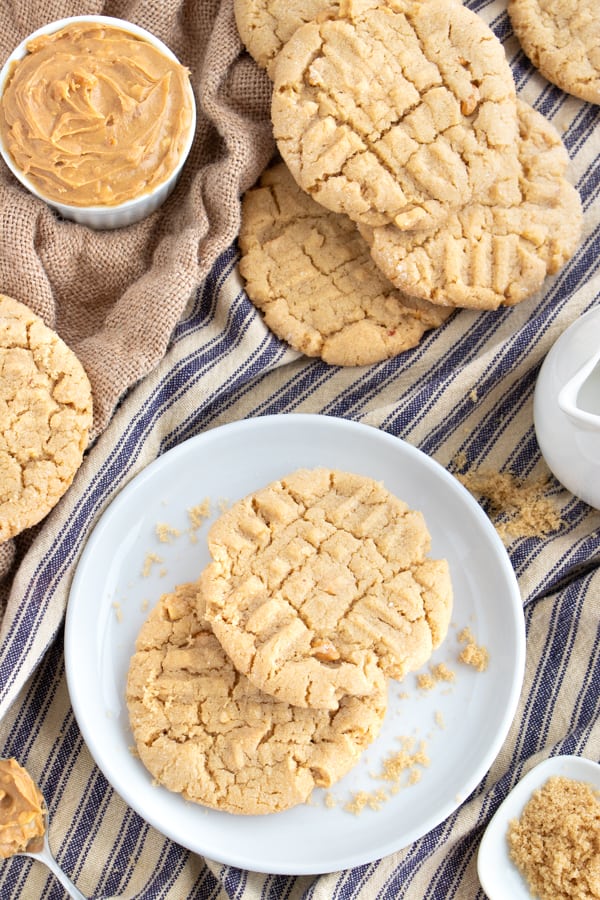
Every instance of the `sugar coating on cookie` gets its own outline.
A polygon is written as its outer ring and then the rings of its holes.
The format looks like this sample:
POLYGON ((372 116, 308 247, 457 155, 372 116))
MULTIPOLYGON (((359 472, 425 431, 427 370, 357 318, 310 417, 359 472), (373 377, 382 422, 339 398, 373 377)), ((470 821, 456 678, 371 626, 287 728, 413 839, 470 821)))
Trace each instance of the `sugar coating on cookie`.
POLYGON ((399 289, 442 305, 486 309, 513 305, 526 299, 541 287, 546 276, 557 272, 572 256, 580 242, 583 218, 579 192, 565 178, 569 157, 558 133, 548 120, 523 101, 518 101, 520 133, 518 144, 520 171, 518 192, 513 198, 487 194, 450 216, 438 229, 404 232, 392 226, 371 229, 360 226, 360 230, 370 246, 374 261, 399 289))
POLYGON ((508 9, 514 32, 524 52, 544 77, 568 93, 596 104, 600 104, 600 8, 595 0, 519 0, 509 0, 508 9))
POLYGON ((346 774, 358 761, 362 752, 379 732, 386 709, 385 689, 364 698, 347 697, 336 711, 300 709, 261 693, 233 667, 204 617, 204 599, 198 583, 187 583, 162 596, 140 631, 128 673, 126 693, 130 721, 140 759, 156 782, 192 801, 230 813, 251 815, 277 812, 306 801, 315 786, 329 787, 346 774))
POLYGON ((234 13, 239 34, 246 48, 255 61, 272 76, 277 55, 282 47, 299 27, 307 22, 336 15, 339 7, 337 0, 234 0, 234 13))
POLYGON ((399 228, 427 227, 445 219, 449 211, 462 206, 492 181, 511 179, 517 129, 514 80, 502 45, 481 18, 455 0, 387 0, 348 0, 340 9, 339 18, 301 25, 279 53, 275 67, 272 112, 274 135, 282 155, 299 185, 326 207, 372 227, 393 222, 399 228))
POLYGON ((367 365, 389 358, 417 345, 426 331, 442 324, 452 314, 450 310, 404 295, 393 286, 374 263, 366 243, 349 217, 329 211, 298 187, 285 164, 279 163, 263 172, 259 185, 244 194, 239 244, 241 252, 240 269, 250 299, 263 314, 267 325, 275 334, 296 349, 310 356, 318 356, 330 364, 345 366, 367 365))
POLYGON ((39 522, 56 504, 66 491, 82 461, 92 419, 92 393, 85 370, 75 355, 59 336, 25 305, 5 295, 0 295, 0 541, 4 541, 39 522))
POLYGON ((264 692, 299 706, 335 709, 345 695, 364 696, 380 691, 384 677, 400 678, 423 664, 446 635, 452 602, 452 591, 447 561, 429 559, 430 535, 421 512, 413 510, 370 477, 323 468, 298 470, 237 502, 210 527, 208 545, 213 560, 200 576, 207 603, 206 613, 215 634, 237 668, 264 692))

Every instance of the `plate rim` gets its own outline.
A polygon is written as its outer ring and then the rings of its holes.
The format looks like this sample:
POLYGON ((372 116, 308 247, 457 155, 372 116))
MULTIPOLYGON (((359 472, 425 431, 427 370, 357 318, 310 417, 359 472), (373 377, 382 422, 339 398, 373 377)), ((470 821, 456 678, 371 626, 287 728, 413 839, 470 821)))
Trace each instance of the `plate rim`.
POLYGON ((500 724, 474 772, 465 780, 462 800, 453 803, 449 800, 440 809, 442 814, 430 817, 425 829, 415 828, 409 838, 399 842, 392 837, 379 847, 377 855, 367 854, 360 858, 336 858, 334 865, 327 868, 306 862, 270 865, 268 873, 290 875, 321 874, 368 863, 408 846, 425 835, 456 811, 484 778, 497 756, 507 736, 516 712, 524 677, 526 640, 522 601, 517 577, 505 547, 488 516, 462 483, 431 456, 405 440, 370 424, 319 413, 278 413, 238 420, 217 426, 195 435, 170 448, 150 462, 128 481, 106 505, 88 532, 70 585, 65 622, 65 664, 67 685, 75 717, 90 754, 117 794, 146 821, 166 837, 194 852, 207 855, 221 863, 254 871, 265 871, 264 867, 257 868, 239 852, 225 852, 218 856, 196 843, 184 842, 177 830, 165 825, 145 809, 144 804, 135 804, 127 792, 117 789, 112 776, 107 773, 102 762, 97 759, 95 743, 86 719, 82 716, 73 665, 74 618, 78 610, 76 601, 71 602, 71 597, 76 596, 80 581, 85 577, 85 567, 110 520, 111 516, 163 468, 198 444, 205 444, 236 432, 272 426, 283 427, 293 419, 297 425, 310 423, 318 427, 352 431, 358 430, 376 441, 382 441, 411 455, 417 464, 433 470, 467 506, 486 534, 487 539, 506 577, 511 601, 508 605, 514 618, 515 643, 514 674, 509 695, 500 724))

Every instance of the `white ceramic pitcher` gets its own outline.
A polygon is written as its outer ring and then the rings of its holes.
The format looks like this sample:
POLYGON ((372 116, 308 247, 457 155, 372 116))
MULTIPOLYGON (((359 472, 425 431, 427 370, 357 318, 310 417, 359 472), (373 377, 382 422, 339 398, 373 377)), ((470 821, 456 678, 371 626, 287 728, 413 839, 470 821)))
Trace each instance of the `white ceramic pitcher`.
POLYGON ((534 420, 537 439, 548 466, 561 483, 576 496, 595 508, 600 510, 600 305, 597 305, 579 318, 560 336, 547 355, 540 370, 534 396, 534 420))
POLYGON ((598 351, 580 367, 573 377, 568 381, 560 391, 558 397, 558 404, 561 409, 569 418, 575 428, 600 434, 600 346, 598 351))

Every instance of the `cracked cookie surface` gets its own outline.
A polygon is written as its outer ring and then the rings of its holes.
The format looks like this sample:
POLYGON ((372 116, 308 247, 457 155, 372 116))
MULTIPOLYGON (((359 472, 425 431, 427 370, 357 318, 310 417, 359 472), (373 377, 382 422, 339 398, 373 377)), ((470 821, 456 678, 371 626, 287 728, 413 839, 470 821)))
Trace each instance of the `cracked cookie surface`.
POLYGON ((283 46, 300 26, 308 22, 329 16, 335 16, 339 6, 337 0, 234 0, 234 13, 239 34, 246 48, 255 61, 272 76, 277 55, 283 46))
POLYGON ((256 689, 244 676, 238 673, 216 639, 204 615, 204 599, 198 583, 187 583, 162 596, 142 627, 129 668, 126 693, 131 726, 141 760, 158 783, 192 801, 235 814, 261 814, 277 812, 306 801, 315 786, 328 787, 346 774, 380 730, 386 707, 385 689, 365 698, 347 697, 336 711, 300 709, 278 701, 256 689))
POLYGON ((430 535, 422 515, 391 494, 379 482, 364 476, 324 468, 300 469, 237 502, 212 525, 207 538, 212 561, 200 576, 207 603, 206 613, 214 632, 237 668, 262 690, 297 706, 335 709, 346 695, 363 696, 380 691, 386 677, 399 678, 422 665, 446 636, 452 603, 452 591, 447 561, 429 559, 430 535))
POLYGON ((371 258, 368 246, 349 217, 329 211, 297 186, 285 164, 279 162, 263 173, 259 185, 244 194, 239 244, 241 252, 240 271, 245 280, 247 293, 254 304, 263 314, 267 325, 275 334, 296 349, 310 356, 319 356, 329 364, 345 366, 367 365, 389 358, 417 345, 426 331, 442 324, 452 314, 450 310, 402 294, 384 276, 371 258))
POLYGON ((438 229, 404 232, 391 226, 369 229, 361 226, 360 230, 370 246, 374 261, 399 289, 442 305, 486 309, 513 305, 526 299, 539 289, 547 275, 556 273, 572 256, 580 241, 582 226, 582 208, 578 191, 564 176, 570 159, 558 133, 548 120, 523 101, 517 101, 520 132, 518 147, 520 169, 519 188, 515 196, 498 197, 495 190, 450 216, 438 229))
POLYGON ((271 114, 277 146, 299 185, 326 207, 372 227, 393 223, 399 228, 428 227, 445 219, 449 211, 461 207, 492 181, 512 179, 517 130, 514 81, 502 45, 482 19, 455 0, 389 0, 385 3, 351 1, 344 4, 337 19, 308 23, 298 28, 277 56, 271 114))
POLYGON ((56 504, 68 488, 82 461, 92 419, 92 398, 90 384, 82 365, 70 348, 25 305, 5 295, 0 295, 0 542, 8 539, 40 521, 56 504))
POLYGON ((515 35, 519 41, 524 52, 544 77, 565 91, 595 104, 600 104, 600 8, 595 0, 515 0, 509 0, 508 11, 515 35))

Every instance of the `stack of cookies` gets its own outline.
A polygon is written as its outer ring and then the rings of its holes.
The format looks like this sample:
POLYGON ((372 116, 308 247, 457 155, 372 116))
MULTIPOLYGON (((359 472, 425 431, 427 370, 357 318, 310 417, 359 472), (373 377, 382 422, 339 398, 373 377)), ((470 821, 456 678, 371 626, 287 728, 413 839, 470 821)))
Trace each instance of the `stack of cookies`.
POLYGON ((157 782, 197 803, 236 814, 262 814, 280 811, 306 801, 315 786, 329 787, 351 769, 378 733, 386 711, 387 679, 399 679, 422 666, 447 635, 452 606, 452 589, 447 561, 429 558, 430 537, 424 518, 369 477, 322 468, 297 471, 239 501, 215 521, 207 535, 211 561, 196 582, 182 585, 162 597, 140 632, 128 674, 127 699, 131 725, 140 758, 157 782))
POLYGON ((241 268, 249 295, 273 331, 295 348, 340 365, 373 363, 417 344, 424 332, 441 324, 456 308, 491 310, 523 301, 541 287, 547 275, 556 273, 573 255, 581 237, 582 212, 579 194, 565 177, 569 159, 559 135, 545 118, 516 97, 515 83, 502 45, 482 19, 456 0, 345 0, 339 4, 301 4, 302 10, 270 0, 235 0, 238 31, 251 54, 273 79, 272 116, 274 135, 283 161, 273 166, 244 198, 240 236, 241 268))

